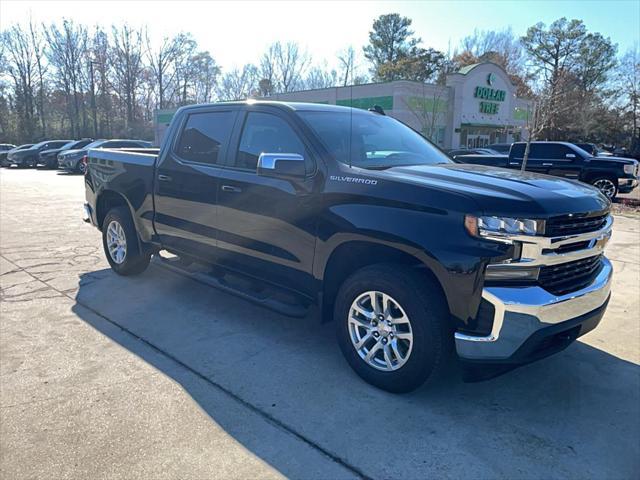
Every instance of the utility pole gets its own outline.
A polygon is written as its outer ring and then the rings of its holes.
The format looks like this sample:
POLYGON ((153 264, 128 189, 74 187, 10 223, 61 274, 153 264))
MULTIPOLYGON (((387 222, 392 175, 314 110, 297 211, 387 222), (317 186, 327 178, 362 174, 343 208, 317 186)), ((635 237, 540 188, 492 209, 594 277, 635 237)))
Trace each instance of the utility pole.
MULTIPOLYGON (((528 136, 526 144, 522 162, 521 171, 525 171, 529 156, 530 151, 530 147, 532 139, 532 129, 535 128, 532 124, 531 126, 530 118, 531 114, 530 109, 530 103, 527 103, 527 124, 528 136)), ((535 119, 534 122, 535 125, 535 119)))
POLYGON ((94 138, 98 138, 98 129, 97 110, 95 94, 94 70, 93 66, 95 62, 92 60, 89 61, 90 67, 90 72, 91 94, 91 101, 93 114, 94 134, 94 138))

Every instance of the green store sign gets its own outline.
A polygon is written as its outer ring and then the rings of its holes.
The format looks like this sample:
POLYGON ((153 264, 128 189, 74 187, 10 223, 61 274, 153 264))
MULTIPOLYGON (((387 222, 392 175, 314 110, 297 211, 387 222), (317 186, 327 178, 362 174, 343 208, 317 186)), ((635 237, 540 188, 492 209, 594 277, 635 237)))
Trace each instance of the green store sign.
POLYGON ((493 102, 504 102, 506 95, 506 91, 485 87, 477 86, 474 91, 474 97, 491 101, 481 101, 479 105, 480 113, 487 114, 497 114, 499 110, 499 104, 493 102))

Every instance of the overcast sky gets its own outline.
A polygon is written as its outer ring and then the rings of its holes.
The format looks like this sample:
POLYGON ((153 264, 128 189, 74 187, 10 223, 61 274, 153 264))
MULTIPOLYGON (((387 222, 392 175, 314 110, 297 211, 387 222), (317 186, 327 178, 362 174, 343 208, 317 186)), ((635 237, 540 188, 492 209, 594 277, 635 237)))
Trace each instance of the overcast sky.
POLYGON ((529 26, 539 21, 548 23, 562 16, 583 20, 590 31, 599 32, 619 45, 619 51, 625 51, 640 39, 640 0, 524 1, 480 1, 348 2, 344 1, 306 2, 247 1, 221 2, 164 0, 134 1, 62 1, 58 0, 40 1, 0 0, 0 25, 2 29, 16 22, 25 22, 30 17, 39 22, 51 22, 67 18, 89 25, 100 24, 106 26, 126 22, 134 26, 147 25, 153 39, 183 31, 192 33, 202 49, 209 50, 217 62, 225 69, 257 60, 267 45, 277 40, 299 42, 312 56, 317 64, 325 58, 333 67, 336 52, 351 44, 359 51, 367 41, 373 20, 380 14, 396 12, 413 19, 413 29, 423 40, 423 45, 445 51, 457 45, 460 39, 474 30, 501 29, 510 26, 516 34, 523 35, 529 26))

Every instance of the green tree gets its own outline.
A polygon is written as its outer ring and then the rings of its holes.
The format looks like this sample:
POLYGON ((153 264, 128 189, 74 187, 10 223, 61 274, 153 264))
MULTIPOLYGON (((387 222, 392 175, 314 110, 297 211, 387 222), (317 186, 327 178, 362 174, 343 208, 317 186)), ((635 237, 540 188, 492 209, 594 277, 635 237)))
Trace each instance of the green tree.
POLYGON ((568 20, 564 17, 555 21, 548 27, 541 22, 529 28, 521 41, 530 58, 535 76, 539 80, 538 91, 538 105, 544 105, 544 117, 541 121, 543 136, 552 139, 563 139, 576 132, 584 131, 583 126, 575 124, 576 117, 571 112, 582 111, 601 100, 599 95, 607 82, 609 73, 616 64, 616 54, 617 46, 597 33, 589 33, 581 20, 568 20))
POLYGON ((374 22, 372 29, 369 34, 369 44, 363 48, 365 58, 371 62, 374 80, 379 81, 407 80, 426 81, 432 78, 439 69, 444 59, 444 55, 440 52, 431 48, 427 49, 418 47, 422 40, 418 37, 414 37, 414 33, 410 28, 412 20, 407 17, 402 17, 398 14, 393 13, 379 16, 374 22))

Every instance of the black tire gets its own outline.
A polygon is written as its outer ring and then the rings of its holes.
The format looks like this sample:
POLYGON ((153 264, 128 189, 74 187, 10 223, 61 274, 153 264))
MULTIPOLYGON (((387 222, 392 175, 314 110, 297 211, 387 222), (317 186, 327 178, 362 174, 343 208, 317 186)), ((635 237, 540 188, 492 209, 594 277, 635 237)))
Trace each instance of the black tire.
POLYGON ((453 333, 450 326, 448 308, 439 285, 427 274, 399 265, 380 264, 366 267, 352 274, 341 286, 336 299, 334 311, 338 342, 344 356, 351 367, 365 381, 388 392, 401 393, 412 391, 422 385, 428 378, 437 376, 445 366, 453 343, 453 333), (361 295, 369 291, 379 291, 391 296, 401 307, 410 319, 413 341, 411 352, 405 364, 393 371, 382 371, 368 364, 358 353, 351 339, 348 320, 352 303, 361 295))
POLYGON ((74 169, 73 168, 74 173, 80 174, 84 174, 85 172, 86 166, 82 160, 79 160, 76 165, 74 169))
POLYGON ((609 200, 613 200, 617 196, 618 192, 618 184, 617 179, 605 176, 592 178, 589 183, 596 188, 598 188, 609 200))
POLYGON ((140 249, 137 233, 128 209, 125 207, 115 207, 108 212, 103 222, 102 227, 103 248, 107 259, 112 269, 117 273, 124 276, 140 274, 148 267, 151 257, 151 253, 141 252, 140 249), (122 229, 124 233, 126 248, 126 253, 122 261, 118 262, 112 257, 107 244, 108 229, 112 222, 116 222, 122 229))

